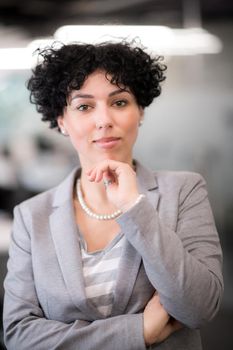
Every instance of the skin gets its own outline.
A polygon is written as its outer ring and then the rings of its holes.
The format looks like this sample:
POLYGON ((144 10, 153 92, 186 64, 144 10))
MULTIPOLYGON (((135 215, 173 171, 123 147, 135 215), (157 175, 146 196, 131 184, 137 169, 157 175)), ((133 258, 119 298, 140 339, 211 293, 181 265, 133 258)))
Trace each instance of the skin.
MULTIPOLYGON (((137 138, 140 121, 143 117, 143 110, 137 103, 134 96, 128 88, 122 90, 107 79, 104 72, 98 70, 88 76, 80 90, 72 91, 67 101, 67 105, 62 116, 58 116, 58 124, 61 130, 68 134, 71 142, 78 154, 82 168, 81 185, 86 203, 91 203, 94 211, 112 212, 117 209, 121 209, 124 213, 134 204, 139 195, 136 179, 136 174, 133 168, 133 147, 137 138), (113 182, 106 188, 103 183, 104 178, 113 182)), ((181 327, 180 323, 172 319, 160 303, 158 294, 155 294, 146 306, 143 314, 144 328, 144 338, 147 345, 162 341, 175 331, 181 327)), ((87 228, 93 225, 93 219, 87 219, 76 201, 75 205, 78 222, 87 222, 82 230, 89 232, 87 228)), ((106 245, 113 236, 103 234, 104 227, 100 226, 100 233, 98 237, 98 225, 105 224, 95 221, 96 240, 103 239, 102 246, 106 245)), ((115 235, 118 231, 115 220, 109 220, 106 232, 111 232, 115 235)), ((93 248, 99 249, 98 243, 89 241, 93 248)), ((85 238, 89 240, 88 233, 85 238)))

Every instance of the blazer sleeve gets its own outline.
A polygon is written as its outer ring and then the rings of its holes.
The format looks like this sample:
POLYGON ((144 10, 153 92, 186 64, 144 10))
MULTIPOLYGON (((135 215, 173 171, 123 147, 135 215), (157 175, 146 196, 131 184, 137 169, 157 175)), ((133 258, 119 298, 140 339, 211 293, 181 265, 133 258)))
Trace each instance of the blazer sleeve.
MULTIPOLYGON (((223 290, 222 265, 222 253, 220 244, 208 198, 204 179, 198 173, 188 173, 179 192, 177 221, 173 230, 154 208, 147 198, 143 199, 117 220, 129 241, 142 257, 147 276, 159 295, 161 302, 169 314, 190 328, 198 328, 204 323, 214 317, 219 308, 223 290)), ((162 217, 169 217, 169 212, 162 217)), ((167 202, 167 208, 171 205, 167 202)))
POLYGON ((72 323, 68 324, 53 320, 46 319, 40 306, 37 296, 36 289, 33 278, 33 270, 30 245, 30 236, 25 226, 18 207, 16 207, 10 248, 9 252, 8 271, 4 283, 5 290, 3 318, 4 324, 4 339, 8 350, 22 349, 25 350, 39 350, 44 349, 55 350, 78 350, 92 350, 96 349, 109 350, 110 348, 114 350, 124 349, 129 350, 133 349, 144 350, 145 346, 143 335, 143 321, 142 314, 123 315, 101 320, 90 322, 82 320, 76 320, 72 323))

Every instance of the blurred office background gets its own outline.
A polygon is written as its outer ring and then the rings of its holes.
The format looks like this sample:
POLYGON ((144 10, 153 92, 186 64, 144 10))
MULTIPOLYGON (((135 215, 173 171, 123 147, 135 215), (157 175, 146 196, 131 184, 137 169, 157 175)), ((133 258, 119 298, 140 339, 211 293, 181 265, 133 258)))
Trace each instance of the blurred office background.
MULTIPOLYGON (((141 128, 134 155, 145 164, 155 169, 169 169, 199 171, 207 181, 210 199, 224 252, 224 266, 225 292, 220 312, 214 321, 203 328, 202 333, 204 350, 233 349, 233 336, 232 332, 233 318, 233 185, 233 21, 233 2, 228 0, 46 0, 0 0, 0 53, 3 48, 25 47, 33 40, 43 37, 51 37, 60 26, 70 24, 78 25, 89 24, 158 25, 173 28, 203 28, 217 38, 221 44, 216 52, 192 54, 184 53, 167 55, 166 62, 168 66, 167 79, 163 85, 162 95, 146 110, 144 124, 141 128)), ((30 75, 30 69, 4 69, 0 67, 0 302, 2 310, 3 290, 3 280, 6 273, 6 265, 13 207, 22 200, 58 184, 78 162, 78 158, 69 144, 68 140, 42 123, 34 107, 30 105, 25 83, 30 75)), ((0 349, 4 349, 2 337, 2 325, 0 322, 0 349)), ((156 48, 156 40, 152 32, 151 41, 156 48)))

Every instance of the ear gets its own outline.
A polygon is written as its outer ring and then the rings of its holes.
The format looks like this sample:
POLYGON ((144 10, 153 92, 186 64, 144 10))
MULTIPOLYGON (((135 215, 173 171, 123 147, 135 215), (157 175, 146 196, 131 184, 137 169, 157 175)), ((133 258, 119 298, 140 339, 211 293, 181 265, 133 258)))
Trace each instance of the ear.
POLYGON ((144 117, 144 108, 140 106, 139 108, 140 116, 139 120, 139 124, 142 124, 144 117))
POLYGON ((59 131, 65 136, 69 136, 69 134, 68 134, 65 126, 65 122, 63 116, 59 116, 57 119, 58 127, 59 127, 59 131))
POLYGON ((140 119, 143 119, 144 117, 144 108, 140 106, 139 105, 140 119))
POLYGON ((62 116, 58 116, 57 121, 59 129, 65 129, 64 122, 64 120, 62 116))

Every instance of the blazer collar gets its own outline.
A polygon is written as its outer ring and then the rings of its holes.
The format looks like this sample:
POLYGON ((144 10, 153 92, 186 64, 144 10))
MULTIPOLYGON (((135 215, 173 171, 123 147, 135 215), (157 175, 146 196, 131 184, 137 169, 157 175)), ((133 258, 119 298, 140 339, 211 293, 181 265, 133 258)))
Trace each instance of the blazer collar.
POLYGON ((142 191, 144 194, 146 191, 150 191, 155 189, 159 187, 158 186, 157 180, 153 172, 147 168, 143 166, 140 162, 136 161, 134 161, 134 162, 136 166, 137 182, 138 180, 139 190, 142 191))
POLYGON ((73 196, 74 184, 77 177, 80 176, 81 172, 81 168, 77 168, 73 169, 71 173, 57 186, 54 197, 53 204, 54 207, 58 207, 63 204, 67 201, 72 201, 73 196))

